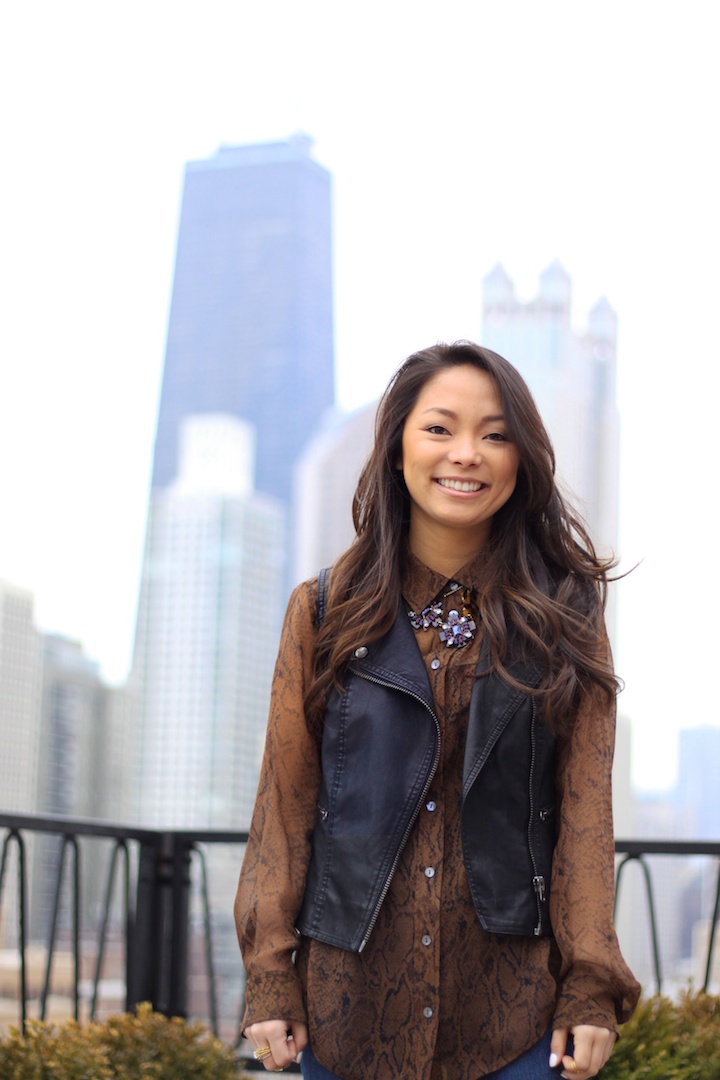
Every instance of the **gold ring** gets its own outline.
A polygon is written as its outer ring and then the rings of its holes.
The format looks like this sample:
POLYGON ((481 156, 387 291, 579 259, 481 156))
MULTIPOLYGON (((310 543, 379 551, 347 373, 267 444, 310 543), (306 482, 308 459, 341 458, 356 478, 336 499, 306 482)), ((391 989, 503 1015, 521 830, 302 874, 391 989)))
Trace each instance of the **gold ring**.
POLYGON ((576 1062, 573 1058, 568 1068, 571 1072, 576 1073, 580 1071, 576 1062))
POLYGON ((253 1057, 257 1060, 262 1060, 266 1058, 271 1055, 272 1051, 269 1044, 265 1046, 258 1048, 253 1051, 253 1057))

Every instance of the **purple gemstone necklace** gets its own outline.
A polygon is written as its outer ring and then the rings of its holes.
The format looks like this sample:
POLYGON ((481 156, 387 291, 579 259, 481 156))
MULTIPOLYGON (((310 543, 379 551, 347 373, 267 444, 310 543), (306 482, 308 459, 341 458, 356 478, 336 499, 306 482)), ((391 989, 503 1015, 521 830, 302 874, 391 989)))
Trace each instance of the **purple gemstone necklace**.
POLYGON ((408 615, 411 625, 416 630, 440 629, 439 638, 449 647, 463 647, 474 639, 475 623, 471 607, 472 601, 472 591, 453 581, 447 590, 439 595, 419 613, 409 610, 408 615), (460 604, 461 611, 454 609, 450 610, 446 617, 443 610, 443 601, 448 597, 462 590, 460 604))

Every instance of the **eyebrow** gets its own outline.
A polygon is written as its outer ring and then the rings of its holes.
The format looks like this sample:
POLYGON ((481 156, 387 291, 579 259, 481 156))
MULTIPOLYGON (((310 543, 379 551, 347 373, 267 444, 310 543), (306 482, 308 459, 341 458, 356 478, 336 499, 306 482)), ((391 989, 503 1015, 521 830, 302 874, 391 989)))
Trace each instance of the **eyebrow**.
MULTIPOLYGON (((445 408, 433 406, 423 411, 423 415, 433 412, 438 413, 449 418, 454 419, 458 419, 458 414, 451 410, 445 408)), ((481 419, 483 423, 505 422, 505 418, 504 414, 495 414, 482 417, 481 419)))

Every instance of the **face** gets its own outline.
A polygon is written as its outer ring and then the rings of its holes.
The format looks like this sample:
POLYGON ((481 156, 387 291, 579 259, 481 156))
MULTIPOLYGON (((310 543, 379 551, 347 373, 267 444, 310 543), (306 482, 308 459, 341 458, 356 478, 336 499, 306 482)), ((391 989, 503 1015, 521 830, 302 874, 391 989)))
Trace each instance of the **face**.
POLYGON ((401 468, 411 500, 410 545, 415 553, 448 544, 479 550, 489 538, 493 515, 507 502, 515 488, 519 462, 518 449, 509 439, 500 396, 496 383, 488 373, 469 364, 443 368, 424 385, 403 429, 401 468))

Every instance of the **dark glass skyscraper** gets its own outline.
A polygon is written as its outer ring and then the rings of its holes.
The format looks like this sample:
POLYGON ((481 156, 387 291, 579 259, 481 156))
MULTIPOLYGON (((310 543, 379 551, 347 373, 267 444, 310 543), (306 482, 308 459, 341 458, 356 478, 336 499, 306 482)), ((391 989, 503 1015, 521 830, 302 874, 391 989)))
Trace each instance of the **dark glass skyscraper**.
POLYGON ((220 149, 214 158, 188 163, 186 170, 163 382, 154 458, 153 489, 166 487, 176 476, 179 424, 188 414, 226 412, 251 422, 257 430, 256 489, 290 502, 293 467, 318 418, 334 399, 330 174, 310 157, 311 141, 303 135, 282 142, 220 149))

